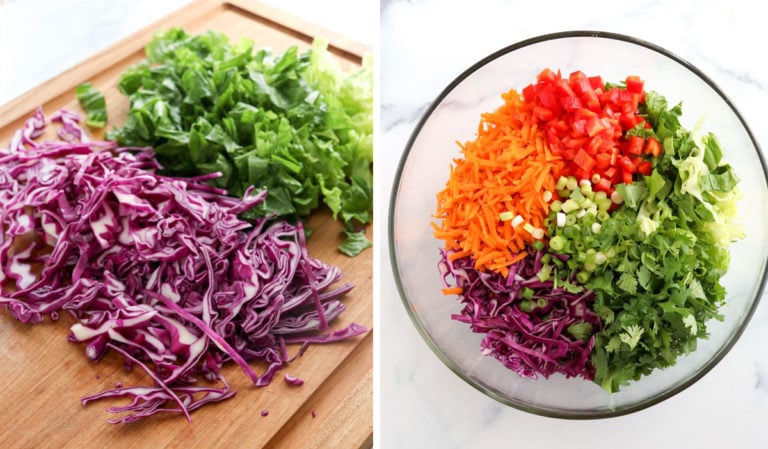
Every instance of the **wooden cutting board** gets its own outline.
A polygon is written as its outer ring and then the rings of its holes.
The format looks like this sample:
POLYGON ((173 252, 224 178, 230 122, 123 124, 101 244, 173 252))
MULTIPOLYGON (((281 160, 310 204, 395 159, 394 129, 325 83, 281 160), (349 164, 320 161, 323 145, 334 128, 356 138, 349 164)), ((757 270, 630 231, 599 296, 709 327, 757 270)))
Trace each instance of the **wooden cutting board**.
MULTIPOLYGON (((112 415, 103 409, 124 404, 118 400, 105 400, 82 407, 79 398, 114 387, 117 381, 129 386, 152 383, 139 370, 125 371, 121 358, 111 354, 95 365, 84 354, 85 345, 68 343, 66 337, 74 319, 64 313, 59 321, 28 325, 17 322, 6 310, 0 310, 0 448, 158 448, 173 447, 196 448, 359 448, 372 446, 373 418, 372 408, 373 332, 340 343, 312 346, 266 387, 255 388, 235 364, 226 365, 222 372, 237 393, 232 399, 193 411, 191 424, 180 415, 154 416, 130 425, 112 425, 105 423, 112 415), (301 387, 290 386, 281 379, 285 371, 306 381, 301 387)), ((155 32, 178 25, 195 34, 210 29, 226 32, 234 41, 242 37, 254 38, 256 47, 269 47, 280 52, 292 44, 307 50, 315 36, 324 36, 345 68, 358 66, 367 47, 268 6, 248 0, 199 0, 137 33, 0 108, 0 147, 7 147, 11 135, 40 104, 48 116, 63 107, 82 112, 75 99, 74 87, 89 80, 107 96, 109 127, 121 124, 129 105, 115 85, 122 70, 144 58, 143 48, 155 32)), ((344 279, 357 285, 344 299, 347 309, 332 327, 339 328, 354 322, 370 328, 373 324, 371 248, 353 259, 338 252, 342 228, 325 209, 311 216, 308 224, 315 230, 309 245, 310 255, 342 269, 344 279)))

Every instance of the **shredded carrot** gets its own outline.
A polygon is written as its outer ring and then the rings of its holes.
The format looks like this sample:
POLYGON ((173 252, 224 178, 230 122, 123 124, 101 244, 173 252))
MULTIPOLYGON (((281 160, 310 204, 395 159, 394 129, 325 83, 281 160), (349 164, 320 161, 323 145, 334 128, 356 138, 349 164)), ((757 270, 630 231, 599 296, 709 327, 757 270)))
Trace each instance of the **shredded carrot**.
POLYGON ((451 288, 446 288, 442 289, 443 294, 446 295, 457 295, 463 293, 463 288, 461 287, 449 287, 451 288))
POLYGON ((505 103, 495 111, 482 115, 475 141, 459 144, 464 158, 454 158, 446 188, 437 195, 438 204, 435 216, 439 223, 433 223, 434 236, 445 241, 445 247, 453 251, 451 259, 472 255, 477 270, 494 271, 506 276, 510 265, 526 256, 525 247, 536 240, 525 228, 526 223, 539 229, 550 208, 542 198, 543 191, 554 192, 557 176, 565 170, 565 163, 560 156, 553 155, 544 136, 544 131, 538 128, 532 113, 532 109, 514 89, 501 95, 505 103), (523 219, 522 223, 513 224, 506 218, 519 216, 523 219))

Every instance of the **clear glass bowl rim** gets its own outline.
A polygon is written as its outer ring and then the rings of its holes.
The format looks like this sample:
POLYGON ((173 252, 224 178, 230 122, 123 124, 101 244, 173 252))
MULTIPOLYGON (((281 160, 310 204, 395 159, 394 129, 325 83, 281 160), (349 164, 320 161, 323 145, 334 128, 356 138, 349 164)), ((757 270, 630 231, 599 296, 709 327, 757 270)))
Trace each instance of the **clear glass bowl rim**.
POLYGON ((542 42, 561 39, 588 37, 617 40, 637 45, 661 54, 685 67, 707 84, 728 106, 736 116, 743 127, 756 151, 766 182, 768 182, 768 167, 759 145, 747 123, 733 103, 723 92, 716 83, 691 63, 664 48, 650 42, 624 34, 602 31, 574 30, 545 34, 526 39, 500 49, 475 63, 459 75, 444 88, 423 114, 411 134, 399 162, 392 187, 388 215, 388 241, 390 262, 399 295, 414 326, 435 355, 460 378, 479 391, 501 403, 519 410, 538 415, 566 419, 596 419, 623 416, 653 406, 679 393, 694 384, 718 364, 738 341, 749 323, 763 296, 768 282, 768 272, 763 272, 758 291, 749 308, 740 328, 735 330, 731 337, 721 349, 696 373, 687 381, 659 395, 620 410, 590 413, 544 410, 514 402, 474 382, 467 376, 461 370, 429 336, 421 324, 405 293, 398 269, 397 253, 394 241, 394 223, 393 219, 398 199, 398 190, 405 165, 414 143, 420 132, 435 110, 454 88, 475 72, 492 61, 516 50, 542 42))

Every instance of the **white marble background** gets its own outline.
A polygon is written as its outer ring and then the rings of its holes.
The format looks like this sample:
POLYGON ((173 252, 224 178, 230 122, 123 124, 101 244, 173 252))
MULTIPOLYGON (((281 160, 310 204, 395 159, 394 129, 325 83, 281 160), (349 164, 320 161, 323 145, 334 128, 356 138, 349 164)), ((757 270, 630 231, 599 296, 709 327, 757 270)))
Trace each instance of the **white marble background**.
MULTIPOLYGON (((668 1, 638 0, 631 2, 605 1, 545 1, 381 0, 381 94, 380 140, 376 152, 379 233, 384 229, 391 187, 399 158, 413 128, 432 100, 462 71, 480 59, 501 48, 536 35, 575 29, 602 30, 632 35, 662 46, 692 63, 715 81, 741 112, 762 147, 768 149, 768 126, 764 113, 768 97, 768 61, 763 50, 764 16, 754 10, 757 3, 744 0, 668 1)), ((696 384, 661 404, 623 417, 589 421, 570 421, 535 416, 497 403, 460 380, 430 350, 412 325, 395 287, 387 245, 380 245, 380 317, 381 409, 379 433, 381 448, 472 448, 511 447, 544 448, 768 448, 768 299, 761 305, 741 339, 721 363, 696 384)))

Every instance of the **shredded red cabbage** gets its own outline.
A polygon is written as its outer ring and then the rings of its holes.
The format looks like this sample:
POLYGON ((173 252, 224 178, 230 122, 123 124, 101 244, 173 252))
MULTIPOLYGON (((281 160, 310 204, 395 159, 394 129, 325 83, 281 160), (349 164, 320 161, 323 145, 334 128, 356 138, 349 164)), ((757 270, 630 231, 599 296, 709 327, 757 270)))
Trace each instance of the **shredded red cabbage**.
POLYGON ((290 374, 285 374, 284 378, 286 382, 287 383, 295 386, 299 386, 303 385, 304 381, 301 379, 297 377, 290 374))
POLYGON ((451 261, 447 250, 442 250, 439 267, 445 287, 461 287, 463 291, 458 298, 463 307, 461 313, 452 315, 452 319, 469 324, 473 332, 485 335, 481 343, 481 352, 497 359, 506 367, 521 376, 535 378, 540 374, 546 378, 557 372, 569 377, 581 377, 591 380, 594 376, 594 367, 588 362, 594 345, 594 333, 590 332, 588 338, 578 338, 570 333, 583 326, 597 330, 601 324, 598 317, 591 308, 594 292, 586 290, 576 293, 570 292, 562 286, 556 286, 553 279, 542 280, 537 276, 542 266, 541 260, 543 252, 530 249, 527 256, 510 267, 509 275, 505 278, 497 273, 482 272, 475 269, 473 259, 468 256, 451 261), (526 287, 530 298, 524 298, 526 287))
POLYGON ((311 343, 333 342, 365 333, 367 328, 354 324, 332 332, 327 325, 345 310, 340 299, 353 285, 333 286, 341 277, 340 271, 308 256, 302 226, 262 219, 248 223, 237 216, 264 200, 266 193, 250 191, 241 199, 225 196, 225 192, 202 183, 212 175, 191 179, 173 179, 154 174, 160 168, 151 149, 117 148, 114 142, 87 142, 76 115, 66 110, 56 115, 61 141, 37 142, 47 123, 40 109, 13 137, 9 150, 0 150, 0 223, 5 231, 0 237, 0 304, 22 323, 38 323, 48 316, 55 320, 62 309, 70 313, 79 321, 71 327, 70 341, 86 343, 86 355, 97 362, 110 348, 124 355, 127 365, 138 365, 154 379, 154 386, 119 387, 83 398, 83 404, 103 398, 132 397, 130 406, 108 408, 109 412, 128 414, 109 422, 126 424, 159 412, 182 412, 189 420, 189 412, 208 403, 224 400, 235 395, 219 372, 223 362, 235 361, 257 386, 267 385, 276 373, 291 361, 286 344, 301 343, 297 356, 311 343), (195 374, 223 384, 221 388, 196 386, 195 374), (269 368, 257 375, 247 362, 265 360, 269 368))

